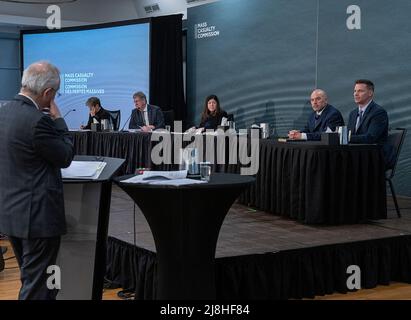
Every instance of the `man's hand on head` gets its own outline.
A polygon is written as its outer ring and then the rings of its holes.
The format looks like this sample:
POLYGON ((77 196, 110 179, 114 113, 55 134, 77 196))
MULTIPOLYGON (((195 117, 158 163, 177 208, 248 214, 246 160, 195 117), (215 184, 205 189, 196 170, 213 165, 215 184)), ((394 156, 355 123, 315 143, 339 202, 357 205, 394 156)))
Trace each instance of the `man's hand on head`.
POLYGON ((54 100, 53 99, 50 103, 50 115, 53 120, 56 120, 57 118, 61 118, 61 114, 59 109, 54 100))

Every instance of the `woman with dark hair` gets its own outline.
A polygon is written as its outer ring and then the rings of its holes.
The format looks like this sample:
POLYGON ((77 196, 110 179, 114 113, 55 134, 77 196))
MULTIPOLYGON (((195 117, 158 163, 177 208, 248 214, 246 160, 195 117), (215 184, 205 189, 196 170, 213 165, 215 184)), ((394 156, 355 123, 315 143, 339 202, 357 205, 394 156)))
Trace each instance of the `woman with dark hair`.
POLYGON ((227 113, 221 109, 219 100, 216 95, 209 95, 205 101, 204 108, 201 117, 201 121, 199 127, 200 128, 208 129, 212 129, 216 130, 221 123, 223 117, 228 118, 227 113))

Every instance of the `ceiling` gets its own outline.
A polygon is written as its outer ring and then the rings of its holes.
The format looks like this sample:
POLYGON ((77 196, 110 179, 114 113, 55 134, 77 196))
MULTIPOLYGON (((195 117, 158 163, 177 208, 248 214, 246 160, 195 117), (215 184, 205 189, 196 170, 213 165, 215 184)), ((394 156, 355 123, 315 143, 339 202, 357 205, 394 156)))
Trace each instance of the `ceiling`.
POLYGON ((61 9, 62 27, 90 24, 109 22, 141 18, 178 13, 182 13, 186 16, 187 8, 212 2, 219 0, 73 0, 10 0, 4 1, 0 0, 0 32, 11 32, 36 27, 45 27, 47 18, 51 15, 46 12, 51 3, 56 3, 61 9), (24 2, 38 2, 34 4, 32 3, 18 3, 19 1, 24 2))

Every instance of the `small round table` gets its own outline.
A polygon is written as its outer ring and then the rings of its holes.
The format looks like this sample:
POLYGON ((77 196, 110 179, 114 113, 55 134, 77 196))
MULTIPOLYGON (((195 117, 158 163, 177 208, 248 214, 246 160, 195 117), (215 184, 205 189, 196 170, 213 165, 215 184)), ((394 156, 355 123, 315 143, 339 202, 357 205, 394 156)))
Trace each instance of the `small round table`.
POLYGON ((216 294, 214 272, 214 260, 218 235, 225 217, 232 204, 243 191, 255 181, 254 177, 220 173, 222 174, 212 174, 209 183, 180 186, 173 186, 124 183, 120 181, 132 176, 117 177, 113 180, 132 198, 142 211, 151 229, 155 243, 157 255, 157 299, 216 299, 216 294))

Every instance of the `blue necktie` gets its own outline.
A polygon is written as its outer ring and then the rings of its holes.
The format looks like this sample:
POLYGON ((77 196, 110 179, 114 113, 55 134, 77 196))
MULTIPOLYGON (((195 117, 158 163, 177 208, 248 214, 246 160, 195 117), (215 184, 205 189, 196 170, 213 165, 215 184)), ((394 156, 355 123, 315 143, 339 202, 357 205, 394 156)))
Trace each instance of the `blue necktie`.
POLYGON ((357 120, 355 128, 356 133, 362 121, 363 114, 363 110, 362 110, 358 113, 357 120))
POLYGON ((321 116, 322 115, 316 114, 315 117, 315 128, 318 124, 319 120, 321 116))

